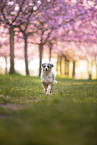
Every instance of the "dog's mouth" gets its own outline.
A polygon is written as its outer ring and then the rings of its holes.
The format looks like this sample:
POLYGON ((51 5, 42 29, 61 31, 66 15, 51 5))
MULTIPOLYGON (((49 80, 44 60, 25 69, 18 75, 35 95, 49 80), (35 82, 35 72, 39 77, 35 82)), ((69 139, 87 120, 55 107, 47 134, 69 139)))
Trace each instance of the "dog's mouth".
POLYGON ((45 71, 46 72, 49 70, 46 68, 45 71))

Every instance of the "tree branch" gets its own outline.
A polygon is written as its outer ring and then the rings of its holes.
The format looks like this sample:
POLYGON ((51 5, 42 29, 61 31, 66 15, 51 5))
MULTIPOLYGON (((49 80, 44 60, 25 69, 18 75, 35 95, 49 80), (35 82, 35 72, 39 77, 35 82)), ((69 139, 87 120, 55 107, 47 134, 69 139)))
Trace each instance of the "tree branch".
POLYGON ((23 0, 19 10, 16 16, 13 20, 12 23, 15 22, 19 15, 22 10, 23 6, 25 2, 25 0, 23 0))

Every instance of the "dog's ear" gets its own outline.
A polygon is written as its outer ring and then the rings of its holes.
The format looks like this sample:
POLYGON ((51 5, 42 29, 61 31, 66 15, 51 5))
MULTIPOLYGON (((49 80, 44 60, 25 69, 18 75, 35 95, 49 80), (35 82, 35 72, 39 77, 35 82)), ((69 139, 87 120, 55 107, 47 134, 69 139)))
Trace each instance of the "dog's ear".
POLYGON ((52 65, 51 63, 51 67, 54 67, 53 63, 52 65))
POLYGON ((43 67, 47 64, 43 63, 42 66, 43 67))

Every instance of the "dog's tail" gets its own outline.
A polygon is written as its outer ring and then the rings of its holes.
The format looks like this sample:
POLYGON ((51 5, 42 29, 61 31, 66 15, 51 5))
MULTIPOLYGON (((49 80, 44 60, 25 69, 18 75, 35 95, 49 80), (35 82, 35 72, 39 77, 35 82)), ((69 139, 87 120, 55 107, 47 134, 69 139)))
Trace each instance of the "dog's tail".
POLYGON ((56 79, 55 81, 54 79, 54 83, 57 83, 56 79))

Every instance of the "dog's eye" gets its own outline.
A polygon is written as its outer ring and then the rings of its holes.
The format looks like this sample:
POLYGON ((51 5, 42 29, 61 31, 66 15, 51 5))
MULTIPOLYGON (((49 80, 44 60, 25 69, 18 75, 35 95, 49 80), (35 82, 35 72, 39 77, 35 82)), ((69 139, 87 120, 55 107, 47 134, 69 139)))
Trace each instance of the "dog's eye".
POLYGON ((49 69, 49 66, 48 67, 49 69))
POLYGON ((46 66, 43 66, 44 69, 46 66))

